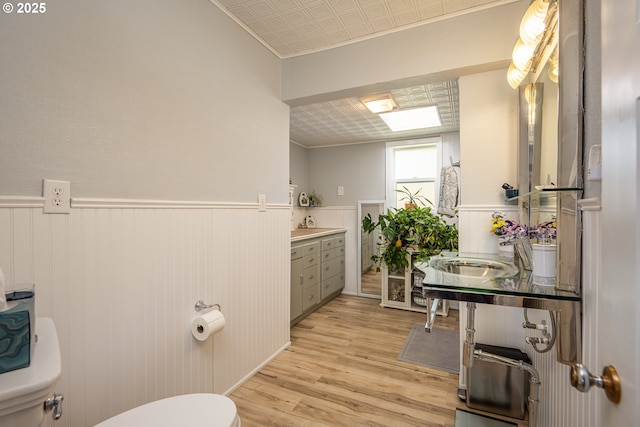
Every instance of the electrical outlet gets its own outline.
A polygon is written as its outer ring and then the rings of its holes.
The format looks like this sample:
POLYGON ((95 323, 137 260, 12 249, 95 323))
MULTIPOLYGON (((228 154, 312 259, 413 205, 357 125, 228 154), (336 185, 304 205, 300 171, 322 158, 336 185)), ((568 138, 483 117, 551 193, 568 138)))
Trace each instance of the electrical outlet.
POLYGON ((258 196, 259 212, 266 212, 266 195, 264 194, 259 194, 258 196))
POLYGON ((71 196, 70 187, 70 181, 63 181, 44 179, 43 181, 44 213, 53 213, 70 214, 70 209, 71 196))

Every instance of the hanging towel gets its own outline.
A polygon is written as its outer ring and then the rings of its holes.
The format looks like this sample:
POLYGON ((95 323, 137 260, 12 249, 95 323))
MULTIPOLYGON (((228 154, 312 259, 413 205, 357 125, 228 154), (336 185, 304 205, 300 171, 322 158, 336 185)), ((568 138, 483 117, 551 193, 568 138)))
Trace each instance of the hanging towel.
POLYGON ((437 213, 451 217, 455 216, 455 209, 458 199, 458 179, 457 174, 453 166, 446 166, 442 168, 440 178, 440 185, 439 204, 437 209, 437 213))

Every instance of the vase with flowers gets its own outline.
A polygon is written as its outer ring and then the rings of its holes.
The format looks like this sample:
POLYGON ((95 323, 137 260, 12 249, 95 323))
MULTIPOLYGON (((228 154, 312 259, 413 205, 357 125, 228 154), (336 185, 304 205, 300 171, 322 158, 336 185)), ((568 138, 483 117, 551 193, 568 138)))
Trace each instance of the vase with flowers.
POLYGON ((507 260, 513 260, 514 256, 513 245, 508 244, 509 242, 527 235, 528 231, 527 226, 506 218, 503 212, 496 212, 492 213, 490 232, 498 237, 498 254, 500 258, 507 260))

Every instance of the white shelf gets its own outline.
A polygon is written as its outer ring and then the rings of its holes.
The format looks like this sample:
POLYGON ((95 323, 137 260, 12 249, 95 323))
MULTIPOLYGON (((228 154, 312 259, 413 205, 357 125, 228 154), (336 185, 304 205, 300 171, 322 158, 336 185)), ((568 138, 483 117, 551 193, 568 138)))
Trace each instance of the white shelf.
MULTIPOLYGON (((403 276, 394 271, 391 275, 386 267, 382 267, 382 293, 381 306, 425 313, 427 312, 426 304, 422 305, 418 304, 414 301, 413 294, 412 272, 413 266, 411 260, 411 254, 408 254, 408 259, 410 267, 405 269, 403 276)), ((448 300, 443 300, 435 314, 443 316, 448 316, 449 304, 448 300)))

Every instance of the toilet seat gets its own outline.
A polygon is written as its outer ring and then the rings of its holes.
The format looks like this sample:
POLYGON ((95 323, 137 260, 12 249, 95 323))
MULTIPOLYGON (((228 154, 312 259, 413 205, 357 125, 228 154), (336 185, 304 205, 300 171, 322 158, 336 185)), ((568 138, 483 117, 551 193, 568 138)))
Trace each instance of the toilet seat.
POLYGON ((219 394, 202 393, 182 395, 159 400, 145 404, 115 416, 95 426, 98 427, 127 427, 132 426, 143 427, 207 426, 212 427, 240 427, 241 423, 237 413, 237 409, 233 401, 227 397, 219 394))

